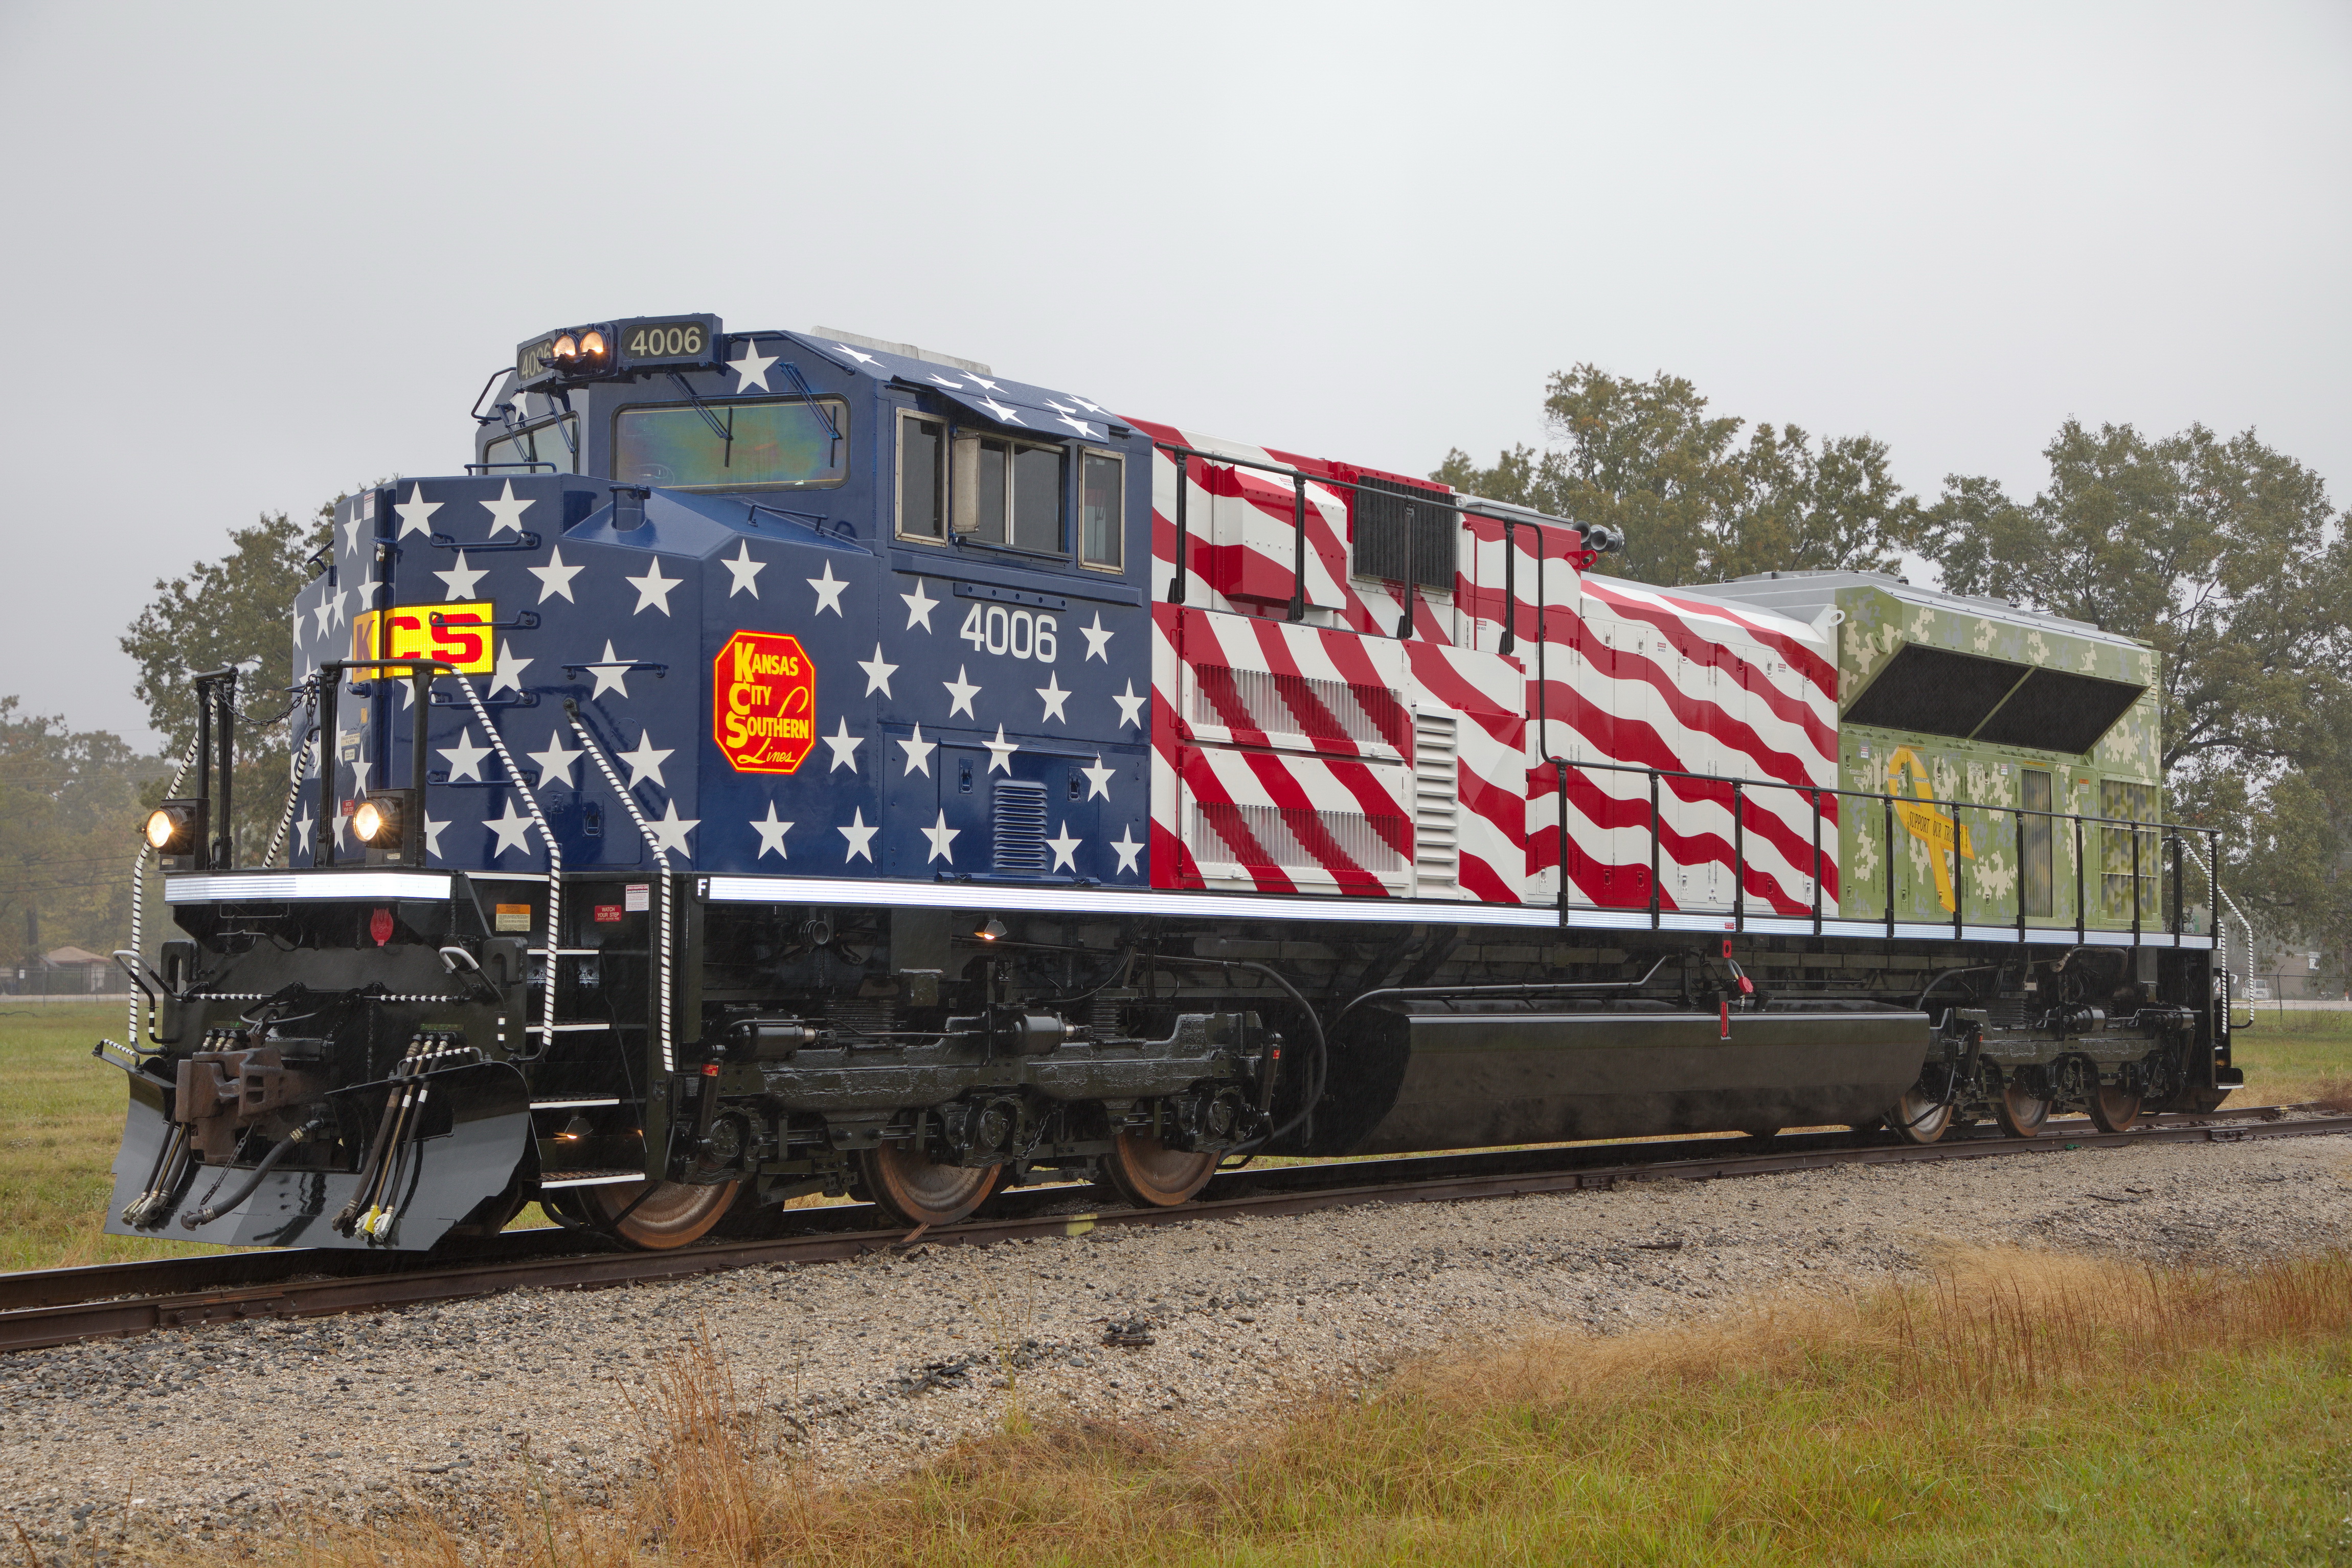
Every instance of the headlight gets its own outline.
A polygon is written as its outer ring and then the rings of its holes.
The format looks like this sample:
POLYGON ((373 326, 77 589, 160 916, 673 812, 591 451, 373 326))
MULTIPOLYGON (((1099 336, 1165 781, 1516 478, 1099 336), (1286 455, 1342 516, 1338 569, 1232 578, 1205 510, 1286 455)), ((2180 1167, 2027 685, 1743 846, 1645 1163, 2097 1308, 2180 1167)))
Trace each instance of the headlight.
POLYGON ((577 358, 579 353, 579 345, 573 337, 567 333, 558 337, 553 345, 551 352, 553 359, 560 363, 567 364, 577 358))
POLYGON ((196 800, 174 800, 165 801, 148 817, 143 828, 143 834, 149 845, 161 855, 184 855, 194 852, 200 831, 200 813, 196 800))
POLYGON ((352 819, 352 832, 362 842, 376 849, 396 850, 401 842, 403 821, 402 798, 397 792, 380 792, 370 796, 358 805, 352 819))
POLYGON ((580 341, 580 352, 583 357, 593 360, 604 359, 607 350, 605 340, 601 332, 593 329, 584 333, 580 341))

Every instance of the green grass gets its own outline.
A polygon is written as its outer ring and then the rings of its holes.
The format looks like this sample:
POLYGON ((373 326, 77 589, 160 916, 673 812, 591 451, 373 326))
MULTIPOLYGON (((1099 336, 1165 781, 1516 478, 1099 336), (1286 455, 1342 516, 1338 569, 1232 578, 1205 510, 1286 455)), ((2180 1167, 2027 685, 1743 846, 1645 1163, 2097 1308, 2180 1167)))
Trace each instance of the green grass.
POLYGON ((0 1271, 222 1251, 226 1249, 193 1243, 105 1235, 100 1229, 112 1185, 111 1166, 122 1130, 127 1094, 122 1072, 90 1058, 90 1046, 102 1036, 121 1040, 125 1020, 123 1005, 16 1003, 0 998, 0 1271))
POLYGON ((2293 1103, 2326 1094, 2342 1095, 2352 1082, 2352 1009, 2275 1010, 2256 1005, 2252 1027, 2233 1031, 2233 1061, 2246 1074, 2246 1088, 2231 1097, 2236 1103, 2293 1103))

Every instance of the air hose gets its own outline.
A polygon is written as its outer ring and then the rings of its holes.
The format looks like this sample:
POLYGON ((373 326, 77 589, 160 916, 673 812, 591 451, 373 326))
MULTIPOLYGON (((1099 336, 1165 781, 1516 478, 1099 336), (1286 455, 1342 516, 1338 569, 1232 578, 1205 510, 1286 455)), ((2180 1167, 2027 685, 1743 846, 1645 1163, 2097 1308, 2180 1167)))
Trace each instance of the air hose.
POLYGON ((314 1120, 295 1130, 272 1147, 249 1175, 247 1180, 228 1197, 182 1217, 181 1223, 184 1228, 193 1229, 211 1222, 227 1213, 250 1197, 283 1156, 297 1145, 324 1127, 323 1120, 314 1120))

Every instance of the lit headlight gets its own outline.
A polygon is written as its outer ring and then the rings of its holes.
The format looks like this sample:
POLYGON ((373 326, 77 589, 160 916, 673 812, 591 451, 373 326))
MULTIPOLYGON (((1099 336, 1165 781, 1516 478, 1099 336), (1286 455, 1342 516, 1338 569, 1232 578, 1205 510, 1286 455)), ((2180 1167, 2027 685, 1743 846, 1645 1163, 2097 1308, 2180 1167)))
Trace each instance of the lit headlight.
POLYGON ((602 332, 593 329, 584 333, 580 341, 579 350, 582 356, 593 360, 602 361, 607 353, 607 346, 602 332))
POLYGON ((151 814, 144 824, 143 832, 148 844, 160 854, 179 855, 192 853, 197 837, 199 814, 196 802, 190 800, 167 800, 151 814))
POLYGON ((560 363, 568 364, 578 357, 580 350, 579 345, 573 337, 567 333, 558 337, 551 350, 552 358, 560 363))
POLYGON ((352 821, 352 831, 360 841, 375 848, 394 848, 398 844, 401 826, 399 802, 393 797, 373 797, 362 801, 354 811, 352 821))

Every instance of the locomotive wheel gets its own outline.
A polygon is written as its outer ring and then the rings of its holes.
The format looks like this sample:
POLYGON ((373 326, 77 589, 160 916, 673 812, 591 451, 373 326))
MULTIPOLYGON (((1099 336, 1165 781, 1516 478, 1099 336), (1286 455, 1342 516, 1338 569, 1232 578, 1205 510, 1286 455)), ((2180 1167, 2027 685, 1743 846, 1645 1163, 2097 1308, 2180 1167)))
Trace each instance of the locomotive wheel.
POLYGON ((1172 1207, 1189 1200, 1208 1182, 1221 1158, 1215 1152, 1187 1153, 1171 1150, 1154 1134, 1122 1132, 1102 1162, 1105 1177, 1120 1195, 1138 1207, 1172 1207))
POLYGON ((741 1183, 698 1186, 666 1181, 656 1184, 648 1196, 644 1182, 577 1188, 591 1220, 610 1229, 629 1246, 649 1250, 665 1250, 685 1246, 705 1236, 730 1211, 741 1183))
POLYGON ((888 1215, 911 1226, 947 1226, 968 1217, 993 1192, 1002 1176, 1002 1166, 967 1167, 937 1163, 917 1149, 886 1145, 859 1154, 859 1167, 866 1196, 888 1215))
POLYGON ((2101 1085, 2088 1097, 2089 1116, 2099 1130, 2105 1133, 2118 1133, 2127 1130, 2137 1121, 2142 1106, 2142 1095, 2116 1087, 2101 1085))
POLYGON ((2003 1131, 2011 1137, 2026 1138, 2034 1136, 2041 1132, 2051 1113, 2051 1101, 2027 1093, 2020 1085, 2013 1082, 2005 1086, 1994 1103, 1996 1116, 2003 1131))
POLYGON ((1916 1085, 1903 1095, 1885 1119, 1889 1126, 1906 1142, 1916 1145, 1929 1145, 1937 1142, 1944 1136, 1953 1123, 1953 1111, 1951 1105, 1932 1096, 1916 1085))

